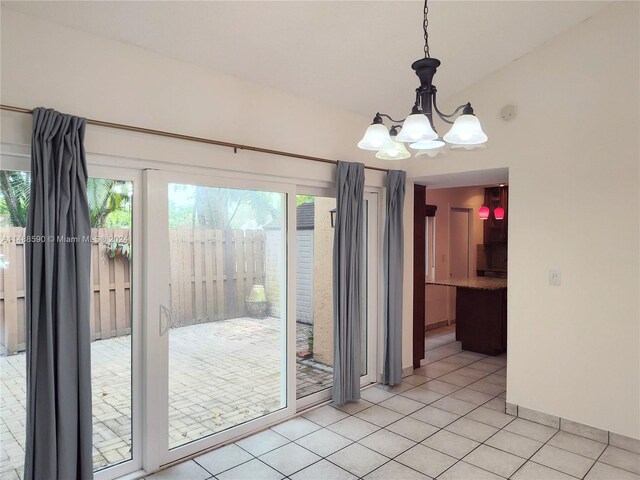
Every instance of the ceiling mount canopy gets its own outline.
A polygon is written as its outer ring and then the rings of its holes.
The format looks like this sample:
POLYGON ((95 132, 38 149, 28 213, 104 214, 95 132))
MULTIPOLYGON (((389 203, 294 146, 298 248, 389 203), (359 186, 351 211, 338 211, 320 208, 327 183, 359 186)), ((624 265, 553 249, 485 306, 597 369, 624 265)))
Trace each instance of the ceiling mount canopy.
MULTIPOLYGON (((395 144, 402 142, 409 143, 411 148, 418 151, 429 150, 430 156, 434 156, 447 144, 454 146, 463 146, 469 150, 488 141, 487 135, 483 131, 470 103, 459 106, 452 114, 445 114, 437 108, 437 90, 432 80, 441 62, 437 59, 430 57, 428 38, 428 0, 425 0, 423 25, 424 37, 424 57, 414 62, 411 66, 420 80, 420 86, 416 89, 415 102, 409 115, 404 120, 395 120, 386 114, 378 112, 358 145, 361 149, 378 151, 376 158, 391 159, 385 152, 390 149, 395 152, 399 149, 395 144), (437 133, 433 119, 434 113, 444 122, 453 126, 442 138, 437 133), (385 125, 383 116, 394 123, 390 133, 385 125)), ((392 159, 408 158, 409 152, 403 146, 404 151, 392 159)))

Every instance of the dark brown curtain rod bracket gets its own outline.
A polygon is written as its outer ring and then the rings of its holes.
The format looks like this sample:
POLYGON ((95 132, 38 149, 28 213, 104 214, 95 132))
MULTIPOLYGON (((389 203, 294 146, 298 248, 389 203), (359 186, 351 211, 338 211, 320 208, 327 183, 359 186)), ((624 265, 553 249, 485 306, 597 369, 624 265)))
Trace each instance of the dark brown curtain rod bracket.
MULTIPOLYGON (((288 152, 228 142, 192 136, 128 125, 109 122, 99 120, 87 119, 87 124, 153 135, 200 143, 208 144, 231 148, 235 151, 240 150, 245 150, 268 154, 332 164, 337 164, 338 162, 334 160, 288 152)), ((20 113, 31 114, 33 110, 6 105, 0 105, 0 110, 15 112, 20 113)), ((388 169, 370 166, 365 166, 365 168, 376 171, 387 173, 388 169)))

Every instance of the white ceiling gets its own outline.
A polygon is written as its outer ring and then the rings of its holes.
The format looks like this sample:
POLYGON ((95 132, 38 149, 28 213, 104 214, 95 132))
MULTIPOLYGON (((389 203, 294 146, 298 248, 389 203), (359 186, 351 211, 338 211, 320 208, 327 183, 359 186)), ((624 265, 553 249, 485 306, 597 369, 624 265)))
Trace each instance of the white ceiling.
MULTIPOLYGON (((288 92, 369 116, 380 110, 399 118, 410 109, 418 81, 409 65, 423 55, 422 1, 276 1, 130 2, 126 1, 78 2, 2 1, 3 6, 89 32, 136 45, 173 58, 260 83, 288 92)), ((443 61, 434 81, 442 99, 461 90, 591 16, 606 6, 607 2, 594 1, 434 1, 430 2, 429 27, 431 55, 443 61)))

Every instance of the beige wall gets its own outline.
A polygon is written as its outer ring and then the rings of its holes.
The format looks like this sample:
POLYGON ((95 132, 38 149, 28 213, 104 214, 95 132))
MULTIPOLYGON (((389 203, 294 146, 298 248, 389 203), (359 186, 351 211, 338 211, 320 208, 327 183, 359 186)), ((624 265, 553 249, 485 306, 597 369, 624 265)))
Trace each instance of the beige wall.
POLYGON ((639 114, 640 4, 636 2, 615 2, 599 14, 486 78, 456 97, 448 106, 471 100, 491 141, 485 150, 448 155, 441 158, 410 162, 410 174, 428 183, 427 176, 508 166, 510 184, 507 401, 640 439, 640 283, 639 114), (517 118, 505 123, 498 115, 502 106, 512 103, 518 106, 517 118), (548 271, 553 268, 562 270, 562 286, 548 286, 548 271))
MULTIPOLYGON (((442 280, 449 278, 450 255, 449 216, 450 208, 470 208, 472 217, 471 246, 469 253, 470 274, 475 276, 475 270, 477 250, 475 246, 483 243, 483 225, 477 214, 479 207, 483 204, 484 196, 484 187, 462 187, 458 188, 427 189, 426 204, 437 205, 435 236, 435 279, 442 280)), ((455 320, 455 288, 441 286, 430 285, 426 287, 426 313, 425 324, 432 324, 444 321, 455 320)))
POLYGON ((313 329, 314 345, 314 360, 332 366, 333 362, 333 274, 332 265, 334 232, 330 222, 330 210, 336 207, 336 199, 320 197, 315 197, 314 222, 314 239, 313 264, 314 286, 313 290, 314 300, 314 325, 313 329))

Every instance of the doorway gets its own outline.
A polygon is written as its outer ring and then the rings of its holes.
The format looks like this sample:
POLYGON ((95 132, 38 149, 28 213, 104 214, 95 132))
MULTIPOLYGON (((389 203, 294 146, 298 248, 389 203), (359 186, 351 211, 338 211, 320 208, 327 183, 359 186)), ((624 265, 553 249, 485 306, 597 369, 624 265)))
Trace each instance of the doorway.
MULTIPOLYGON (((469 291, 482 292, 487 290, 474 290, 479 277, 488 269, 484 262, 495 263, 495 257, 500 257, 505 274, 501 279, 485 279, 489 282, 504 282, 502 299, 506 299, 506 237, 507 222, 502 221, 505 235, 498 240, 490 239, 489 243, 504 242, 500 244, 485 245, 485 223, 478 215, 479 209, 486 201, 487 189, 498 188, 499 183, 508 183, 508 169, 496 170, 427 177, 418 181, 426 186, 416 184, 414 236, 414 255, 416 259, 415 272, 418 272, 418 260, 423 254, 426 265, 426 279, 414 274, 414 303, 423 304, 422 315, 414 305, 414 348, 421 350, 413 357, 416 368, 431 362, 438 353, 428 351, 445 346, 441 351, 455 354, 454 350, 461 351, 460 338, 456 337, 457 315, 457 297, 469 291), (436 214, 427 218, 424 225, 419 224, 425 213, 419 211, 424 202, 436 214), (426 242, 416 234, 423 231, 426 227, 428 246, 422 253, 426 242), (429 235, 429 224, 438 225, 436 235, 429 235), (464 283, 464 287, 449 286, 456 281, 464 283), (418 199, 419 189, 424 189, 422 199, 418 199), (419 298, 424 291, 423 299, 419 298), (416 366, 416 355, 419 360, 416 366)), ((486 355, 495 355, 500 352, 499 348, 488 352, 483 345, 473 346, 486 355)), ((506 320, 500 332, 502 346, 506 344, 506 320)), ((506 300, 500 313, 501 318, 506 319, 506 300)), ((487 203, 493 215, 497 205, 487 203)), ((472 303, 474 311, 479 304, 472 303)), ((467 339, 467 346, 474 344, 467 339)))
POLYGON ((500 252, 506 277, 506 221, 492 217, 493 222, 486 223, 479 216, 480 207, 486 203, 494 217, 496 208, 506 208, 506 187, 502 191, 504 199, 498 196, 495 204, 487 202, 487 198, 494 199, 493 190, 497 183, 507 183, 508 170, 493 171, 494 180, 487 173, 476 176, 471 173, 425 178, 425 186, 417 185, 415 199, 414 252, 425 251, 425 259, 414 263, 414 281, 422 284, 414 283, 414 326, 414 345, 422 349, 414 359, 414 367, 430 378, 446 383, 451 390, 466 389, 476 402, 492 402, 494 406, 503 403, 506 389, 506 278, 481 277, 488 269, 486 263, 491 261, 489 252, 500 252), (502 225, 503 238, 492 234, 498 225, 502 225), (424 215, 428 215, 423 225, 418 224, 424 215), (422 199, 418 198, 420 188, 424 189, 422 199), (422 302, 422 313, 415 305, 422 302), (427 206, 420 212, 423 203, 427 206))

